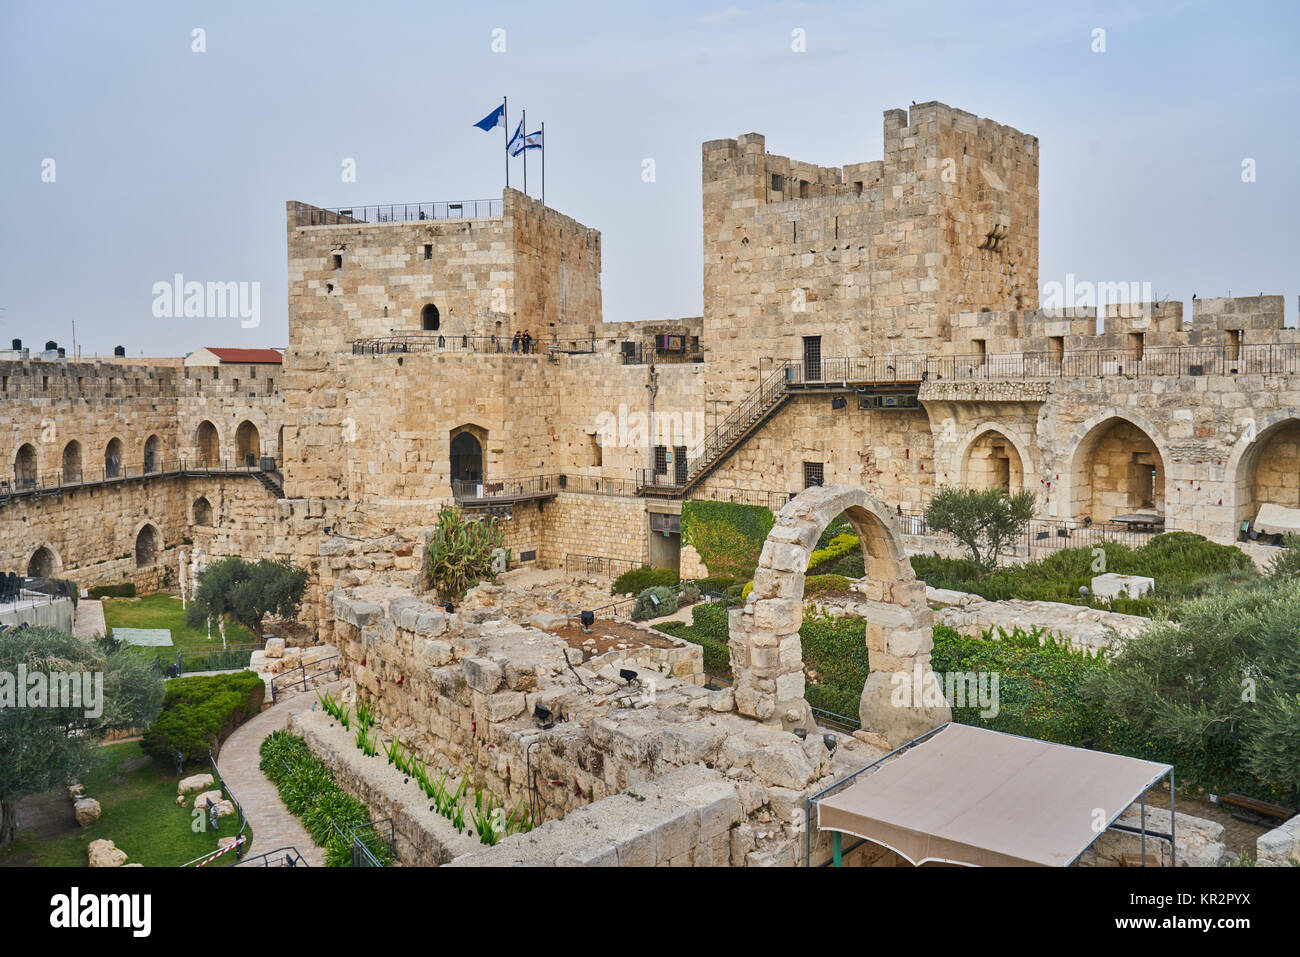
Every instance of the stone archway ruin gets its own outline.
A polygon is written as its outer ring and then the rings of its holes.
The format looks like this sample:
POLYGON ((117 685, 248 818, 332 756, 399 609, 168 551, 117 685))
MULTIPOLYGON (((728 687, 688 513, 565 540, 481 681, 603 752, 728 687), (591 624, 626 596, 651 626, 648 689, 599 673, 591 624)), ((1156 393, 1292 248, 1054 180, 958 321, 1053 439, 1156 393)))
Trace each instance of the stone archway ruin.
POLYGON ((920 690, 934 685, 929 661, 933 643, 931 613, 925 600, 925 583, 917 581, 902 542, 902 535, 887 505, 861 489, 842 486, 810 487, 781 509, 762 549, 751 595, 743 608, 732 612, 729 642, 737 711, 745 715, 787 727, 814 727, 811 710, 804 697, 805 682, 799 633, 804 611, 803 593, 808 561, 823 530, 841 513, 855 530, 863 552, 866 577, 854 587, 860 595, 871 671, 863 690, 859 714, 863 730, 880 734, 895 748, 951 719, 947 705, 926 705, 920 690), (905 705, 896 703, 897 676, 902 674, 918 694, 905 705))

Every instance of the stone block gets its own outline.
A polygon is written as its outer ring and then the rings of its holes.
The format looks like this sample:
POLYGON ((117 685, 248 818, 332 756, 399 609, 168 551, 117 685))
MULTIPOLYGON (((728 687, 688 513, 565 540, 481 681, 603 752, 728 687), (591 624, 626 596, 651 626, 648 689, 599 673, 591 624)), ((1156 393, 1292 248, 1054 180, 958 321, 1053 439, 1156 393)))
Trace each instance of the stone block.
POLYGON ((492 694, 498 690, 504 681, 504 670, 501 664, 494 660, 478 657, 468 657, 461 662, 465 680, 469 687, 484 694, 492 694))

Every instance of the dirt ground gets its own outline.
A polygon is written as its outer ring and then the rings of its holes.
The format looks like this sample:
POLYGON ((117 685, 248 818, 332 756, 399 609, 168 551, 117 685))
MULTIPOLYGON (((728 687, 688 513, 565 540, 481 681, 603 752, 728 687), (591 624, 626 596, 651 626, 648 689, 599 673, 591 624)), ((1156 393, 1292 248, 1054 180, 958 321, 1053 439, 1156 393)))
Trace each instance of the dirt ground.
POLYGON ((597 619, 592 625, 590 634, 584 633, 579 624, 571 623, 552 632, 564 639, 569 646, 583 651, 586 658, 612 650, 640 647, 669 648, 676 647, 676 641, 669 636, 639 628, 626 622, 608 619, 597 619))

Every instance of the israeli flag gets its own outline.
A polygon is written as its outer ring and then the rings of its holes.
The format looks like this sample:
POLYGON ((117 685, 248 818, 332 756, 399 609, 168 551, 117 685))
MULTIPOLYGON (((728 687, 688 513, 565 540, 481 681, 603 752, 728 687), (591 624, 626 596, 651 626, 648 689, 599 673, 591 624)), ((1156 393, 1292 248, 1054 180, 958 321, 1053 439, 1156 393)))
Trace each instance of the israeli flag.
POLYGON ((522 125, 511 140, 509 145, 511 157, 516 156, 528 149, 539 149, 543 147, 541 130, 523 136, 522 125))
POLYGON ((505 121, 505 107, 503 103, 481 120, 473 125, 487 132, 499 126, 503 126, 505 121))

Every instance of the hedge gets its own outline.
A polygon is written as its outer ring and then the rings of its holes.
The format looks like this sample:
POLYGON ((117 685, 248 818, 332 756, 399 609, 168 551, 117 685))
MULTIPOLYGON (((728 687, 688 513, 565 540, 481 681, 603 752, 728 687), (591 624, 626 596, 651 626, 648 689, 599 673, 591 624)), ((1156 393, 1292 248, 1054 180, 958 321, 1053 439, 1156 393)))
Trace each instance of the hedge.
POLYGON ((1108 724, 1102 706, 1085 700, 1082 689, 1092 673, 1107 666, 1104 656, 1060 642, 1036 629, 990 630, 979 638, 965 637, 947 626, 935 624, 931 668, 938 675, 952 672, 998 674, 998 715, 984 718, 978 706, 953 709, 953 721, 1042 740, 1077 746, 1086 739, 1102 737, 1108 724))
POLYGON ((209 749, 216 751, 227 737, 245 721, 259 712, 265 695, 265 686, 261 677, 249 671, 218 675, 197 675, 173 679, 167 682, 162 709, 156 721, 145 732, 142 739, 143 749, 158 760, 170 764, 174 763, 178 750, 185 762, 207 760, 209 749))
POLYGON ((114 585, 106 585, 94 586, 88 590, 88 598, 97 600, 105 598, 132 598, 136 596, 136 586, 131 582, 114 585))
POLYGON ((682 544, 694 547, 712 576, 724 575, 742 579, 749 579, 757 566, 763 543, 776 521, 772 511, 765 507, 714 501, 689 501, 682 504, 681 529, 682 544))
POLYGON ((645 565, 622 574, 615 579, 611 588, 611 595, 633 594, 638 595, 646 589, 655 586, 669 587, 678 584, 680 580, 678 572, 673 569, 653 569, 649 566, 645 565))

